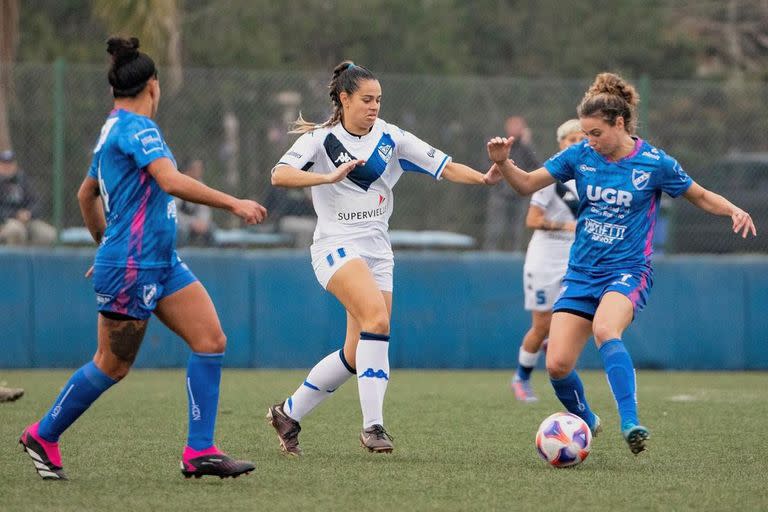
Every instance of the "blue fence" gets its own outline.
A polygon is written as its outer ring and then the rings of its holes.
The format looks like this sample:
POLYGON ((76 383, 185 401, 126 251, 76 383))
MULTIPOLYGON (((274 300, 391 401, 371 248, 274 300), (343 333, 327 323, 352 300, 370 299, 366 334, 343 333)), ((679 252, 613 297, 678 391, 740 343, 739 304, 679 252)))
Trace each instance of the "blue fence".
MULTIPOLYGON (((523 308, 521 256, 504 253, 399 253, 396 258, 391 352, 391 366, 405 368, 511 368, 516 364, 517 348, 530 320, 523 308)), ((624 336, 638 368, 698 369, 768 369, 768 257, 681 257, 657 258, 654 284, 649 305, 624 336)), ((304 368, 343 343, 345 315, 340 305, 316 283, 307 253, 294 251, 245 252, 186 250, 181 254, 208 289, 216 305, 228 338, 227 365, 237 367, 304 368)), ((0 250, 0 368, 76 367, 92 356, 95 346, 96 323, 95 300, 90 283, 82 276, 92 260, 93 250, 64 249, 41 251, 0 250)), ((185 365, 188 351, 184 343, 154 319, 151 323, 136 365, 144 367, 177 367, 185 365)), ((592 345, 582 356, 581 367, 600 367, 600 359, 592 345)))

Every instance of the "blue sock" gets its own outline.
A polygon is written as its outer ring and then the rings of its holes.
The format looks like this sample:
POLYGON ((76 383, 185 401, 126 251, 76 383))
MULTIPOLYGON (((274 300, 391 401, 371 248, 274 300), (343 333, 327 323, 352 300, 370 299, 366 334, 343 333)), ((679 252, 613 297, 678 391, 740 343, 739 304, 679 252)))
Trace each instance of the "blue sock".
POLYGON ((595 420, 594 415, 589 406, 585 397, 582 381, 575 370, 562 379, 554 379, 550 378, 552 385, 558 398, 568 411, 579 416, 592 428, 595 420))
POLYGON ((529 380, 532 372, 534 368, 532 367, 527 367, 519 365, 518 365, 516 373, 517 378, 520 380, 529 380))
POLYGON ((44 439, 51 442, 58 442, 60 435, 85 412, 96 399, 105 391, 117 382, 105 374, 91 361, 77 370, 70 378, 55 401, 53 406, 39 422, 38 434, 44 439))
POLYGON ((600 348, 599 351, 603 361, 604 367, 611 390, 616 400, 623 430, 630 426, 638 424, 637 411, 635 376, 632 360, 623 343, 619 338, 606 341, 600 348))
POLYGON ((190 356, 188 363, 186 384, 188 396, 189 414, 188 446, 195 450, 201 450, 214 446, 214 433, 218 404, 220 384, 224 354, 210 354, 193 352, 190 356))

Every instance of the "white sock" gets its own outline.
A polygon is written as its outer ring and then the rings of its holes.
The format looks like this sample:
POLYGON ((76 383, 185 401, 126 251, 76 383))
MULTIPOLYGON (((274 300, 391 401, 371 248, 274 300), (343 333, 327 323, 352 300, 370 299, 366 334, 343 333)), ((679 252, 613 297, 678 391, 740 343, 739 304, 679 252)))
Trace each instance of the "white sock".
POLYGON ((529 368, 535 367, 538 361, 540 351, 533 353, 527 351, 521 346, 519 350, 519 364, 524 367, 529 368))
POLYGON ((286 400, 284 410, 289 417, 299 421, 329 396, 356 372, 350 367, 344 359, 343 350, 331 352, 313 367, 305 380, 294 393, 286 400))
POLYGON ((389 341, 389 336, 362 332, 356 354, 356 364, 359 396, 363 418, 363 429, 376 424, 383 425, 383 403, 390 375, 388 355, 389 341))

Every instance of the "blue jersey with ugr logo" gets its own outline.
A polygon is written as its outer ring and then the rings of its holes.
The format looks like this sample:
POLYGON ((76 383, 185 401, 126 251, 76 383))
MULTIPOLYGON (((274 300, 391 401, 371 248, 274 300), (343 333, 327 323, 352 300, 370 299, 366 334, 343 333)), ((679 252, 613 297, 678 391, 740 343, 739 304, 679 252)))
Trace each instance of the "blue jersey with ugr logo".
POLYGON ((175 160, 157 125, 147 117, 120 109, 111 112, 102 128, 100 136, 95 148, 88 176, 98 180, 107 223, 107 227, 101 244, 96 254, 94 264, 139 269, 170 267, 175 262, 176 212, 174 199, 159 187, 146 168, 154 160, 164 157, 175 160))
POLYGON ((651 244, 662 191, 675 198, 687 191, 693 182, 675 159, 637 137, 634 151, 617 162, 610 161, 589 146, 587 141, 573 145, 550 158, 543 166, 561 183, 575 178, 579 200, 578 217, 575 241, 571 249, 569 267, 586 271, 650 267, 653 250, 651 244))

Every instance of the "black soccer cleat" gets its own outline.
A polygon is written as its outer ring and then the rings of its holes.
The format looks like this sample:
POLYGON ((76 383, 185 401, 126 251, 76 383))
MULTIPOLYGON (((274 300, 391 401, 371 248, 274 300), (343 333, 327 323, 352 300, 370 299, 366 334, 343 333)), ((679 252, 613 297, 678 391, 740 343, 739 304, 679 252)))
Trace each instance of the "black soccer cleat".
POLYGON ((255 465, 248 461, 236 460, 223 453, 215 453, 181 461, 181 471, 185 478, 200 478, 205 475, 218 476, 223 479, 229 477, 236 478, 243 474, 247 474, 255 469, 255 465))

